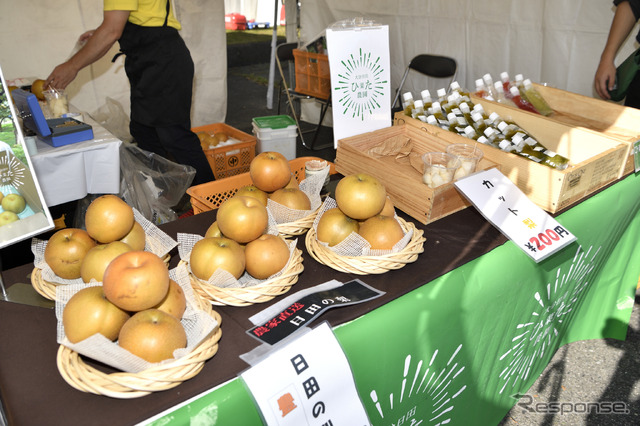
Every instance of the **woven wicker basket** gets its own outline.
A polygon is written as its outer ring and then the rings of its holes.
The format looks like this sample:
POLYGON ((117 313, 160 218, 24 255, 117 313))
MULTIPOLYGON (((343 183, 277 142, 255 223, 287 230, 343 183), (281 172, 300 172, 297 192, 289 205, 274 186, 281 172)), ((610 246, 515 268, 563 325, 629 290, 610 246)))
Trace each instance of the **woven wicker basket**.
POLYGON ((408 263, 411 263, 417 260, 418 255, 424 251, 423 244, 425 240, 422 230, 418 230, 412 223, 399 218, 399 221, 405 232, 413 230, 412 238, 404 249, 398 252, 379 256, 340 256, 327 247, 321 244, 317 240, 316 232, 313 227, 308 230, 305 241, 308 252, 314 259, 320 263, 342 272, 364 275, 373 274, 381 274, 393 270, 400 269, 408 263))
POLYGON ((122 399, 130 399, 144 396, 154 392, 170 389, 195 376, 201 371, 206 361, 214 356, 218 350, 218 343, 222 335, 220 314, 213 310, 208 302, 198 298, 200 308, 204 310, 218 322, 218 326, 189 354, 173 362, 158 365, 138 373, 130 373, 120 372, 107 374, 85 363, 81 355, 61 344, 57 354, 57 364, 59 372, 67 383, 80 391, 122 399))
POLYGON ((211 304, 221 306, 248 306, 253 304, 266 302, 289 291, 292 286, 298 281, 298 277, 304 268, 302 262, 302 251, 294 247, 294 252, 291 260, 281 275, 251 287, 237 288, 225 288, 214 286, 197 278, 190 274, 191 284, 195 292, 202 298, 208 300, 211 304))
POLYGON ((318 208, 315 212, 305 217, 292 222, 277 224, 277 229, 279 234, 286 238, 290 236, 298 236, 304 234, 312 227, 320 208, 318 208))
MULTIPOLYGON (((42 278, 42 270, 39 268, 34 268, 31 274, 31 281, 32 285, 36 291, 38 293, 45 298, 51 300, 56 301, 56 287, 59 285, 65 285, 46 281, 42 278)), ((166 254, 162 259, 167 266, 169 265, 170 255, 166 254)))

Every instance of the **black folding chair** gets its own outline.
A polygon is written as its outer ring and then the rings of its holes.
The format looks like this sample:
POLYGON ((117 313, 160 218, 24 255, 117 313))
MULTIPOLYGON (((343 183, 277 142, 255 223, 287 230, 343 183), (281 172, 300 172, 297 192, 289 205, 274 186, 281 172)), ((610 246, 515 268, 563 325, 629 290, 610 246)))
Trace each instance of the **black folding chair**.
POLYGON ((453 58, 439 55, 421 54, 414 57, 410 62, 405 71, 399 86, 396 92, 392 105, 392 111, 401 110, 402 106, 396 107, 401 95, 403 86, 411 69, 429 77, 440 78, 450 78, 448 87, 450 83, 454 81, 457 71, 457 62, 453 58))
POLYGON ((280 107, 282 94, 286 95, 290 112, 295 121, 302 144, 306 148, 312 150, 320 150, 334 145, 331 144, 315 147, 315 143, 323 121, 331 102, 330 98, 326 99, 317 98, 306 94, 295 91, 295 84, 294 59, 293 50, 299 46, 296 42, 280 44, 276 48, 276 60, 281 78, 281 86, 278 96, 278 114, 280 114, 280 107), (303 131, 300 124, 299 113, 301 106, 301 99, 313 99, 321 104, 320 117, 318 123, 314 128, 308 129, 303 131), (304 133, 314 132, 314 136, 312 140, 311 145, 307 145, 304 138, 304 133), (284 65, 290 65, 285 73, 284 65), (294 103, 296 100, 298 104, 298 109, 294 103))

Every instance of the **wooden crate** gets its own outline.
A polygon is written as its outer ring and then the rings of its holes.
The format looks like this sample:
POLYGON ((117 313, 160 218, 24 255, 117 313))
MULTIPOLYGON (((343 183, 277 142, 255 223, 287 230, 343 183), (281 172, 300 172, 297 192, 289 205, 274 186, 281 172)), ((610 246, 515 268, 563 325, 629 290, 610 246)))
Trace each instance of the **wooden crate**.
POLYGON ((640 138, 640 110, 615 103, 578 94, 563 90, 534 83, 536 88, 555 112, 547 118, 570 125, 590 129, 620 140, 629 145, 628 154, 623 173, 625 175, 634 171, 634 162, 632 144, 640 138))
MULTIPOLYGON (((343 175, 358 173, 366 173, 378 178, 385 187, 389 196, 396 207, 420 222, 426 224, 470 206, 469 202, 457 191, 452 182, 432 189, 422 182, 422 173, 409 164, 408 161, 400 162, 393 156, 386 156, 378 158, 368 154, 369 150, 394 137, 406 137, 411 139, 412 151, 421 154, 428 152, 444 152, 448 142, 411 126, 399 125, 339 140, 335 160, 336 170, 343 175)), ((479 171, 499 166, 494 162, 483 157, 478 166, 479 171)))
MULTIPOLYGON (((545 117, 474 97, 473 102, 482 104, 487 113, 496 112, 502 117, 511 119, 549 149, 570 159, 571 165, 563 171, 550 168, 514 154, 508 153, 487 145, 479 144, 486 158, 500 164, 500 170, 516 184, 533 202, 550 213, 554 213, 579 201, 590 194, 622 176, 628 155, 628 145, 620 140, 588 129, 571 126, 545 117)), ((426 133, 436 136, 452 144, 470 140, 454 133, 409 117, 400 112, 394 116, 394 125, 406 124, 417 127, 426 133)))

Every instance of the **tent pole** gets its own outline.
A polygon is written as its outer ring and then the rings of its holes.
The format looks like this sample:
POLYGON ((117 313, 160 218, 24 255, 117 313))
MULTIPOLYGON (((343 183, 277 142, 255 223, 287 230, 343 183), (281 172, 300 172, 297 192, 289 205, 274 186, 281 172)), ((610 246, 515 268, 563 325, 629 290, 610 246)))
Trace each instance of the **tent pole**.
POLYGON ((278 12, 278 8, 279 0, 274 0, 274 21, 272 38, 271 47, 271 51, 269 73, 268 83, 267 100, 266 109, 273 109, 274 78, 275 74, 275 58, 277 43, 278 12))

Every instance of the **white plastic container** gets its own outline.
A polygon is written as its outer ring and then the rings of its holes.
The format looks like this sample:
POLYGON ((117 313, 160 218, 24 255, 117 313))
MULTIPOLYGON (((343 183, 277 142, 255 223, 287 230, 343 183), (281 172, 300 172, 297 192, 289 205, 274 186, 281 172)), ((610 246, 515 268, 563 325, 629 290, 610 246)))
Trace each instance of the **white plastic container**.
POLYGON ((284 155, 289 161, 296 158, 296 146, 297 128, 294 119, 287 115, 280 115, 276 116, 271 116, 254 118, 252 122, 253 126, 253 132, 257 139, 256 148, 256 153, 268 151, 275 151, 284 155))

